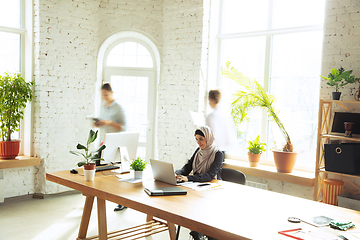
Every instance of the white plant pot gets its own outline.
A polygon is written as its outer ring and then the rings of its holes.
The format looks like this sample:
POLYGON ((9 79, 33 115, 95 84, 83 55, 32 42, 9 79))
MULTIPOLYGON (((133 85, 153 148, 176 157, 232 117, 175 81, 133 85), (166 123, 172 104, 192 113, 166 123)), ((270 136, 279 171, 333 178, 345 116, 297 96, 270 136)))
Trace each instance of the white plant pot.
POLYGON ((143 171, 134 171, 134 178, 137 179, 142 179, 143 175, 143 171))
POLYGON ((88 181, 93 181, 94 179, 95 173, 95 169, 93 170, 85 170, 84 168, 84 172, 85 180, 88 181))

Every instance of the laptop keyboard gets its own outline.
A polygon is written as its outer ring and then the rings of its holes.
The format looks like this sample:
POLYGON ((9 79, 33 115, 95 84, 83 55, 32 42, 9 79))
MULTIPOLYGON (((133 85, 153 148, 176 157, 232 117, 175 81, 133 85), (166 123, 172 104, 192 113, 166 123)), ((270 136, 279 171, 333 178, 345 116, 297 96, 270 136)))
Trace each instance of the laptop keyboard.
POLYGON ((115 165, 107 165, 105 166, 101 166, 94 168, 97 170, 95 170, 96 172, 110 170, 121 168, 119 166, 115 165))

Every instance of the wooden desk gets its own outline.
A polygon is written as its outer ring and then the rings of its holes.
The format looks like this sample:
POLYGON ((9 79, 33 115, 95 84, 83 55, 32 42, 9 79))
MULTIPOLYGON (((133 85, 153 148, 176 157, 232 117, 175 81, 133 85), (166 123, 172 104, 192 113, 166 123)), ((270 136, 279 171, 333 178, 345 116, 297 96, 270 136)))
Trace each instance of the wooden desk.
MULTIPOLYGON (((189 194, 182 196, 149 197, 143 190, 145 186, 168 186, 167 184, 155 182, 150 180, 135 184, 119 181, 115 175, 106 176, 101 173, 112 174, 111 172, 97 172, 94 181, 85 181, 83 176, 71 174, 68 170, 46 174, 47 180, 81 191, 87 196, 86 200, 78 239, 85 239, 94 197, 97 197, 98 208, 99 240, 107 239, 107 235, 105 208, 105 200, 120 204, 147 214, 147 220, 151 220, 153 216, 165 220, 169 224, 170 240, 175 238, 175 224, 191 229, 222 240, 251 239, 289 239, 280 235, 277 231, 297 228, 299 225, 287 221, 287 217, 325 216, 337 219, 345 219, 353 221, 359 230, 360 227, 360 212, 346 209, 313 201, 281 194, 219 180, 221 187, 206 191, 196 191, 186 188, 189 194)), ((78 171, 82 175, 82 170, 78 171)))

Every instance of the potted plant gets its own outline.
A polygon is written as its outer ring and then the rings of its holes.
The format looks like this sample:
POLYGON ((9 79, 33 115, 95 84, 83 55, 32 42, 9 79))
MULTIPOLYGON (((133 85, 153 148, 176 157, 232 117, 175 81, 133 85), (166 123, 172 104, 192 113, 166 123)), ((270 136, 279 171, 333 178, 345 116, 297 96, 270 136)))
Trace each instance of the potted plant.
POLYGON ((250 167, 257 167, 260 160, 261 153, 267 150, 263 147, 267 145, 266 144, 260 142, 260 135, 259 135, 253 140, 248 140, 250 141, 245 140, 248 144, 248 145, 247 149, 249 150, 248 154, 249 164, 250 162, 250 167))
POLYGON ((106 146, 104 145, 100 145, 96 150, 92 151, 90 151, 90 145, 96 140, 98 132, 98 129, 95 133, 91 128, 89 134, 87 141, 86 146, 82 144, 78 143, 76 147, 79 150, 84 150, 84 153, 77 151, 70 151, 72 154, 80 156, 84 158, 84 161, 81 161, 76 164, 80 167, 83 166, 84 168, 84 172, 85 180, 87 181, 91 181, 94 179, 95 173, 95 161, 98 160, 103 160, 99 158, 99 152, 100 152, 106 148, 106 146))
POLYGON ((351 75, 353 71, 354 70, 349 70, 347 71, 342 67, 337 70, 338 69, 333 68, 328 75, 328 76, 329 77, 319 76, 328 81, 326 84, 330 86, 335 87, 335 92, 332 92, 332 96, 333 100, 339 100, 340 98, 341 92, 338 92, 339 88, 344 86, 350 83, 354 83, 358 81, 359 79, 360 78, 355 78, 355 76, 351 75))
POLYGON ((20 140, 12 140, 10 135, 16 131, 19 131, 20 121, 23 117, 24 113, 24 109, 27 102, 33 100, 33 93, 32 88, 33 82, 27 82, 22 78, 20 73, 14 73, 12 76, 10 73, 6 72, 4 76, 0 76, 0 111, 1 127, 0 155, 0 159, 14 159, 19 154, 20 144, 20 140))
MULTIPOLYGON (((232 113, 233 117, 237 117, 239 115, 244 115, 240 117, 244 119, 248 111, 253 108, 259 107, 264 109, 268 111, 269 116, 278 126, 286 142, 284 146, 281 151, 273 150, 275 163, 278 172, 283 172, 290 173, 295 165, 297 153, 294 152, 294 148, 289 135, 286 130, 283 124, 280 120, 274 107, 275 97, 267 93, 259 83, 255 79, 251 79, 240 72, 235 68, 230 66, 231 62, 227 62, 225 67, 222 68, 222 74, 227 77, 235 81, 244 87, 246 89, 243 91, 236 91, 234 94, 234 99, 231 105, 232 109, 232 113)), ((235 123, 239 123, 235 121, 235 123)))
POLYGON ((137 179, 141 179, 144 171, 147 165, 147 162, 139 157, 135 158, 137 159, 133 159, 130 165, 131 169, 134 170, 134 178, 137 179))

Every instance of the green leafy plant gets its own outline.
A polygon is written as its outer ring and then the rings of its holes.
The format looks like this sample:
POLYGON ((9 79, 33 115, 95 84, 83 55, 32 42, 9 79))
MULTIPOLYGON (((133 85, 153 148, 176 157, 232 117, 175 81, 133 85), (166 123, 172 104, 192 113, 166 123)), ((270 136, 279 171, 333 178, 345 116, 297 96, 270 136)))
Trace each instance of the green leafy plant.
POLYGON ((80 167, 84 165, 88 165, 95 164, 93 163, 97 160, 104 160, 100 158, 99 157, 99 152, 100 152, 106 148, 106 146, 105 145, 101 145, 95 150, 90 152, 89 148, 90 148, 91 143, 92 143, 96 140, 98 133, 98 129, 96 132, 91 129, 90 130, 89 135, 87 141, 86 146, 79 143, 77 144, 76 148, 79 150, 84 150, 84 153, 77 151, 70 151, 70 153, 83 157, 86 160, 84 161, 79 162, 76 164, 80 167))
POLYGON ((326 84, 333 87, 334 86, 335 87, 335 91, 338 92, 339 88, 344 86, 350 83, 354 83, 358 81, 359 79, 360 78, 355 78, 355 76, 351 75, 353 71, 353 70, 344 71, 346 70, 342 67, 337 70, 338 69, 333 68, 328 75, 328 77, 326 77, 319 75, 324 79, 329 81, 326 84))
POLYGON ((146 167, 148 163, 144 160, 139 157, 135 158, 137 159, 133 159, 130 165, 131 169, 135 171, 141 171, 145 170, 146 167))
POLYGON ((285 128, 283 124, 280 120, 274 107, 274 103, 275 97, 267 93, 264 89, 255 79, 251 79, 240 72, 234 67, 230 67, 231 63, 227 62, 225 67, 222 68, 222 74, 226 77, 233 80, 244 87, 245 90, 236 91, 233 96, 235 98, 231 104, 232 110, 232 115, 234 119, 236 125, 240 124, 242 119, 245 119, 247 114, 250 109, 259 107, 268 111, 269 116, 278 126, 284 138, 286 143, 281 151, 292 152, 294 148, 291 142, 290 137, 285 128))
POLYGON ((19 131, 20 121, 23 117, 24 113, 24 109, 27 102, 33 100, 33 95, 32 86, 35 82, 27 82, 22 78, 20 73, 14 73, 12 76, 10 73, 6 72, 4 76, 0 76, 0 121, 1 119, 0 133, 2 141, 11 141, 11 134, 15 132, 15 131, 19 131))
POLYGON ((248 144, 247 150, 248 149, 250 153, 255 154, 260 154, 267 150, 263 147, 267 145, 265 143, 260 142, 260 135, 259 135, 253 140, 248 140, 250 141, 245 140, 248 144))

